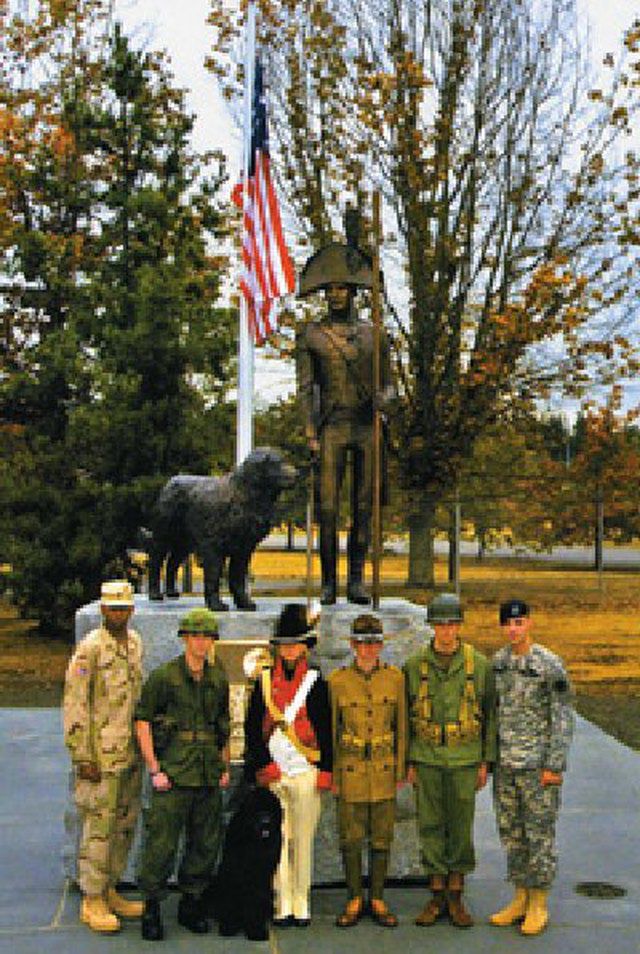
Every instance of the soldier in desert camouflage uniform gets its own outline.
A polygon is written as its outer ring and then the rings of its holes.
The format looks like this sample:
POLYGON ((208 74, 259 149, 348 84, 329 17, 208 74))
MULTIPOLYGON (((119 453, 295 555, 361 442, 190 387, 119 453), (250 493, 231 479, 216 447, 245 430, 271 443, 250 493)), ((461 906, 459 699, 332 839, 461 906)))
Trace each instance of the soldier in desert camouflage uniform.
POLYGON ((88 634, 77 646, 67 669, 64 698, 64 734, 75 772, 75 796, 82 828, 78 865, 78 878, 83 897, 80 917, 93 931, 114 932, 120 928, 119 916, 140 917, 143 903, 126 900, 116 892, 116 885, 125 867, 140 805, 141 773, 133 729, 133 717, 142 682, 142 647, 139 635, 127 626, 134 609, 133 592, 128 581, 104 582, 101 593, 102 626, 88 634))
POLYGON ((573 715, 569 682, 561 660, 554 653, 531 641, 529 607, 523 600, 510 600, 500 606, 500 624, 508 644, 497 653, 493 660, 498 706, 498 752, 494 788, 498 825, 502 842, 507 851, 508 877, 515 887, 515 896, 511 903, 491 917, 492 924, 504 927, 522 919, 521 933, 534 936, 542 931, 548 922, 547 896, 556 872, 555 827, 560 801, 560 788, 573 729, 573 715))

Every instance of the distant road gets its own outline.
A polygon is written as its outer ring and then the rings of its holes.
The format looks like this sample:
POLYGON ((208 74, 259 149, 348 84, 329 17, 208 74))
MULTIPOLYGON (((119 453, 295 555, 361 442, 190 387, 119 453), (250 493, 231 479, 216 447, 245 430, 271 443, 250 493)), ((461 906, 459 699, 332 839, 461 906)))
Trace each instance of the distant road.
MULTIPOLYGON (((499 559, 532 560, 563 565, 567 564, 584 567, 592 567, 594 563, 594 548, 585 546, 564 547, 555 547, 549 552, 540 552, 524 547, 501 546, 485 551, 484 560, 499 559)), ((604 567, 634 567, 640 569, 640 549, 628 546, 604 547, 604 567)), ((285 549, 287 542, 286 535, 282 533, 273 533, 261 544, 261 548, 272 549, 285 549)), ((405 539, 385 542, 385 549, 399 554, 408 552, 408 543, 405 539)), ((461 545, 462 556, 474 558, 477 554, 477 542, 462 540, 461 545)), ((294 544, 296 550, 304 550, 306 546, 306 534, 302 531, 295 533, 294 544)), ((441 556, 447 556, 449 549, 448 542, 443 540, 435 540, 435 552, 441 556)), ((344 539, 341 539, 341 550, 345 549, 344 539)))

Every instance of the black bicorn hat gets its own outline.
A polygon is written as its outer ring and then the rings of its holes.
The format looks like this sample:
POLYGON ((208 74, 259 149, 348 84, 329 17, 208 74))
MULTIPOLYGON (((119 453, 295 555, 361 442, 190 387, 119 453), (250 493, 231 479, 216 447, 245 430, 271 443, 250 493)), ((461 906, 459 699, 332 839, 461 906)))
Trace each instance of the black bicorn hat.
POLYGON ((306 605, 295 603, 288 603, 283 606, 275 625, 274 632, 271 638, 271 642, 276 645, 302 643, 312 647, 317 641, 315 634, 309 635, 316 622, 316 618, 309 615, 306 605))
POLYGON ((500 625, 503 625, 510 620, 530 616, 530 606, 523 600, 513 599, 503 602, 500 606, 499 613, 500 625))
POLYGON ((373 261, 371 255, 359 246, 360 230, 360 212, 354 208, 348 208, 345 215, 346 243, 332 242, 319 249, 306 262, 300 275, 298 289, 298 296, 303 297, 326 288, 332 284, 345 286, 354 291, 360 288, 372 289, 373 285, 373 261))

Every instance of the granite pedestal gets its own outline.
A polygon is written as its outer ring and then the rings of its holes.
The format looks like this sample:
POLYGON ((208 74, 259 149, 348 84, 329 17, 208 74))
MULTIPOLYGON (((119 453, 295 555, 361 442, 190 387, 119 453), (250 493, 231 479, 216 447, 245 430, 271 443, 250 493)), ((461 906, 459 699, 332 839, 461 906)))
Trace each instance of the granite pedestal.
MULTIPOLYGON (((232 717, 236 754, 239 758, 242 748, 241 729, 245 689, 241 668, 243 640, 250 645, 269 640, 285 599, 271 597, 257 600, 257 610, 253 612, 231 610, 217 614, 220 631, 220 647, 215 648, 226 667, 232 687, 232 717)), ((177 635, 179 621, 190 608, 203 605, 202 597, 181 597, 177 600, 151 601, 145 596, 137 595, 131 624, 140 634, 143 642, 145 675, 183 650, 177 635)), ((384 661, 399 666, 422 646, 431 632, 425 620, 425 609, 403 599, 384 599, 376 612, 383 621, 385 636, 382 657, 384 661)), ((335 669, 348 664, 351 658, 349 639, 353 619, 368 608, 341 601, 332 606, 323 608, 318 628, 318 642, 312 653, 312 658, 326 677, 335 669)), ((396 829, 389 875, 395 878, 412 877, 420 874, 413 792, 406 787, 398 792, 396 829)), ((323 793, 321 817, 316 837, 313 884, 325 884, 342 881, 343 875, 338 846, 334 798, 330 793, 323 793)), ((70 799, 65 815, 67 837, 64 853, 65 871, 75 881, 78 831, 77 816, 70 786, 70 799)), ((80 608, 76 615, 76 642, 100 624, 100 609, 97 601, 80 608)), ((125 880, 134 882, 140 844, 140 823, 125 880)), ((238 778, 241 767, 237 765, 233 774, 238 778)))

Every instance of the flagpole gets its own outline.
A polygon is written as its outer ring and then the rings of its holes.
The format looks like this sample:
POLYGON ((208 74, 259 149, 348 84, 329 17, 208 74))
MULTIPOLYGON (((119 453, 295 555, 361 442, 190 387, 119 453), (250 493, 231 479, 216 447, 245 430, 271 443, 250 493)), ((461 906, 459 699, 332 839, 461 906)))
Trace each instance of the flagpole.
MULTIPOLYGON (((253 449, 253 402, 254 380, 254 346, 249 324, 247 299, 242 295, 240 299, 240 310, 238 348, 238 382, 236 440, 236 464, 240 464, 253 449)), ((244 127, 243 202, 244 208, 250 199, 248 186, 251 158, 252 118, 255 54, 256 9, 254 0, 250 0, 247 10, 245 45, 245 82, 244 127)))

